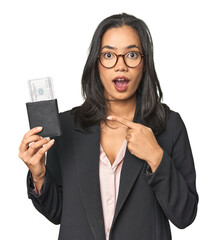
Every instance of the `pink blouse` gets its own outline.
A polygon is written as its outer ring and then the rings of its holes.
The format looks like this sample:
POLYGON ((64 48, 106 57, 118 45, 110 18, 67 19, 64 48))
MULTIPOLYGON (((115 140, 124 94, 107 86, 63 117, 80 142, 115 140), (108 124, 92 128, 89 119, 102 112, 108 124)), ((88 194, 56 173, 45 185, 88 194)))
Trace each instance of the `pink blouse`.
POLYGON ((106 240, 108 240, 111 226, 113 219, 114 216, 116 203, 118 195, 119 188, 120 176, 126 149, 127 144, 127 140, 125 139, 119 152, 112 166, 104 151, 101 144, 100 145, 99 171, 100 187, 102 203, 104 219, 106 238, 106 240))

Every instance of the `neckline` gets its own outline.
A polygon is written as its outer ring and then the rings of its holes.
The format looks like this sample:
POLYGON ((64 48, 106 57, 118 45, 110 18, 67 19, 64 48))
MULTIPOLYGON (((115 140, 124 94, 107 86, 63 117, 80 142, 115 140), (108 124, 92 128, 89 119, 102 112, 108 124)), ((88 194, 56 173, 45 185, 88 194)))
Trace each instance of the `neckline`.
MULTIPOLYGON (((124 139, 123 143, 120 149, 119 150, 119 151, 116 157, 114 162, 113 163, 112 165, 104 150, 100 142, 100 147, 103 152, 105 155, 112 168, 116 167, 123 158, 122 156, 121 158, 117 163, 117 159, 119 159, 120 155, 122 152, 123 148, 125 145, 126 144, 127 146, 127 141, 128 140, 124 139)), ((124 153, 125 153, 126 149, 125 149, 124 153)), ((122 155, 124 156, 124 154, 122 155)))

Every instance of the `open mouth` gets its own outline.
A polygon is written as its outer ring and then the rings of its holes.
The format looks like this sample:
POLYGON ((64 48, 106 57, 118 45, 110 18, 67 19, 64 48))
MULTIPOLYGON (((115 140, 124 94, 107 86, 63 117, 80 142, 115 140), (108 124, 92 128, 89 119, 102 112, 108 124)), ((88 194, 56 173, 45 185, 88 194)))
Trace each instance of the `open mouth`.
POLYGON ((129 80, 125 78, 117 78, 113 80, 113 82, 115 86, 118 91, 124 91, 126 90, 128 86, 129 80))
POLYGON ((114 85, 121 87, 122 86, 126 86, 128 84, 129 80, 121 79, 117 79, 119 80, 114 80, 112 81, 116 84, 114 85))

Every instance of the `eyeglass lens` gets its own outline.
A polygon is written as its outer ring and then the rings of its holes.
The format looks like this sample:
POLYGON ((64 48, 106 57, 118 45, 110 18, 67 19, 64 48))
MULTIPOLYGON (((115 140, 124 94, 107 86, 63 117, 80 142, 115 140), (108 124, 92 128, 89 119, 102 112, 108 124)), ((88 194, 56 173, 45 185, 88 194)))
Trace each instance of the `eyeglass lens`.
MULTIPOLYGON (((139 52, 129 52, 123 55, 119 55, 119 57, 124 57, 124 60, 127 66, 131 67, 135 67, 139 65, 141 61, 142 56, 141 55, 139 52)), ((100 61, 103 66, 109 68, 114 67, 117 62, 117 60, 118 56, 114 53, 109 52, 105 52, 100 54, 100 61)))

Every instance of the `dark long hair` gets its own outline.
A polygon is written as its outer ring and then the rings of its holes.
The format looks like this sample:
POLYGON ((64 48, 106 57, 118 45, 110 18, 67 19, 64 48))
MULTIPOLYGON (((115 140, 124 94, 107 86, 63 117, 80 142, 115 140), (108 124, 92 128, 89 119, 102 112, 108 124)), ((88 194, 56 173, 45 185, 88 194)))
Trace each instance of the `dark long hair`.
POLYGON ((83 72, 82 79, 82 94, 85 100, 81 106, 75 107, 71 110, 71 113, 75 114, 75 119, 84 131, 88 131, 88 127, 99 122, 101 120, 105 121, 107 116, 107 109, 104 94, 104 87, 100 79, 98 68, 98 56, 100 52, 101 41, 104 34, 109 28, 117 28, 123 26, 129 26, 136 30, 141 42, 144 58, 144 63, 145 69, 139 86, 135 94, 141 94, 141 107, 140 111, 144 124, 152 129, 153 133, 157 135, 164 130, 170 111, 170 108, 165 104, 161 102, 163 95, 157 76, 154 65, 153 54, 153 47, 151 35, 147 26, 142 20, 125 13, 113 15, 103 20, 98 26, 91 41, 89 53, 83 72))

